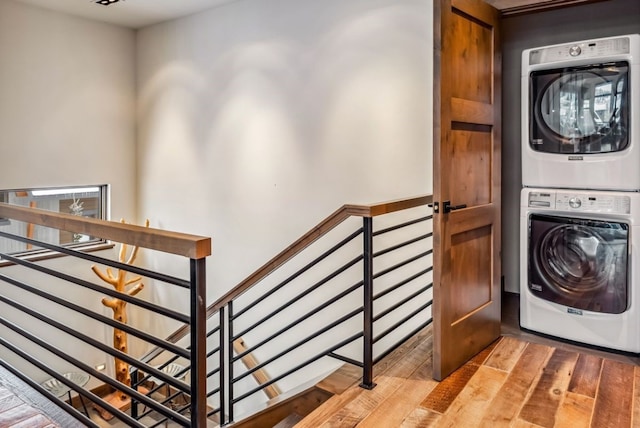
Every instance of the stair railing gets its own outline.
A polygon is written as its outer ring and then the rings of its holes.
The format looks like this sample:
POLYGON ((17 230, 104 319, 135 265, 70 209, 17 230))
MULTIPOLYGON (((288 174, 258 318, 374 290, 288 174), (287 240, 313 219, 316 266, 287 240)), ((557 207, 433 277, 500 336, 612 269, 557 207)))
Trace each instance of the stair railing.
MULTIPOLYGON (((362 368, 362 388, 374 388, 373 365, 410 337, 431 323, 430 309, 432 301, 431 258, 432 248, 430 195, 371 205, 344 205, 249 276, 207 308, 207 378, 208 416, 224 425, 234 422, 239 414, 246 416, 256 411, 256 394, 267 394, 269 388, 301 374, 304 368, 311 372, 328 357, 362 368), (256 371, 269 371, 268 381, 249 386, 256 371), (259 364, 248 368, 242 366, 242 359, 251 353, 258 356, 259 364), (241 337, 247 348, 237 353, 233 345, 241 337)), ((186 325, 173 333, 167 341, 178 342, 188 337, 189 331, 186 325)), ((143 359, 152 360, 163 353, 156 348, 143 359)))
MULTIPOLYGON (((251 397, 298 374, 328 357, 362 367, 362 387, 373 388, 373 365, 411 335, 430 323, 430 256, 432 252, 429 203, 431 195, 371 205, 344 205, 211 305, 205 310, 205 257, 210 254, 210 239, 26 208, 0 204, 0 217, 102 238, 189 258, 189 280, 130 266, 64 247, 60 247, 1 232, 1 239, 14 239, 92 263, 99 263, 189 290, 190 310, 186 315, 133 297, 122 296, 100 285, 6 254, 0 256, 26 269, 37 271, 80 287, 121 299, 184 325, 167 339, 157 338, 129 326, 123 326, 49 293, 43 293, 30 284, 2 275, 0 281, 50 300, 64 309, 123 330, 156 348, 141 359, 132 358, 95 341, 82 332, 66 329, 65 324, 26 307, 25 312, 128 363, 137 370, 132 388, 126 388, 58 347, 52 346, 26 329, 2 320, 3 324, 22 336, 116 389, 123 389, 133 398, 131 416, 110 406, 91 391, 77 386, 30 354, 0 336, 0 344, 91 401, 98 403, 130 426, 143 426, 142 417, 158 415, 184 426, 204 426, 207 417, 225 425, 233 422, 251 397), (149 390, 146 394, 137 390, 152 377, 170 387, 167 398, 158 401, 150 397, 161 387, 149 390), (271 372, 267 382, 254 387, 246 386, 257 371, 271 372), (177 361, 187 361, 186 369, 170 377, 162 370, 177 361), (250 354, 257 355, 258 365, 241 370, 242 359, 250 354), (232 344, 241 337, 245 342, 247 349, 236 353, 232 344), (186 405, 175 409, 175 398, 186 397, 186 405), (190 381, 185 383, 177 379, 188 372, 190 381), (142 415, 137 412, 137 404, 144 404, 142 415)), ((2 304, 23 308, 19 304, 3 296, 2 304)), ((77 412, 73 415, 89 426, 96 426, 77 412)), ((50 396, 53 401, 73 412, 63 400, 50 396)))
POLYGON ((161 252, 175 260, 172 270, 187 271, 181 276, 137 267, 109 258, 63 246, 54 245, 0 230, 0 239, 17 241, 73 259, 71 272, 64 270, 55 263, 34 262, 11 254, 0 253, 0 259, 14 265, 0 269, 0 331, 1 365, 29 384, 88 427, 99 427, 87 414, 75 409, 74 402, 58 392, 68 390, 78 393, 84 407, 94 407, 107 417, 115 417, 128 426, 143 427, 151 422, 140 419, 145 415, 131 414, 84 383, 88 375, 102 383, 101 392, 120 391, 135 404, 142 404, 158 415, 154 424, 170 420, 184 427, 206 426, 206 302, 205 260, 211 253, 211 238, 202 237, 0 203, 0 218, 81 234, 161 252), (88 280, 77 272, 90 272, 93 264, 137 275, 152 287, 161 287, 181 295, 188 294, 189 307, 187 311, 158 305, 148 298, 134 297, 88 280), (183 346, 166 340, 153 332, 104 316, 101 309, 91 308, 86 299, 89 294, 98 304, 105 295, 132 305, 159 322, 184 324, 189 334, 188 345, 183 346), (141 383, 136 381, 130 386, 99 370, 85 361, 87 350, 102 352, 127 363, 134 373, 142 372, 147 381, 152 378, 168 388, 172 396, 166 397, 146 393, 140 389, 141 383), (102 341, 95 335, 106 327, 116 329, 128 335, 147 349, 152 346, 180 360, 184 367, 181 373, 167 373, 168 361, 152 364, 115 348, 110 340, 102 341), (201 398, 190 400, 178 409, 172 404, 176 395, 201 398), (8 352, 29 367, 20 369, 10 362, 8 352), (40 381, 43 375, 52 377, 47 383, 40 381), (60 367, 73 369, 68 373, 61 373, 60 367), (178 268, 185 257, 189 263, 178 268), (47 362, 41 358, 44 354, 49 356, 47 362), (190 380, 182 381, 188 375, 190 380))

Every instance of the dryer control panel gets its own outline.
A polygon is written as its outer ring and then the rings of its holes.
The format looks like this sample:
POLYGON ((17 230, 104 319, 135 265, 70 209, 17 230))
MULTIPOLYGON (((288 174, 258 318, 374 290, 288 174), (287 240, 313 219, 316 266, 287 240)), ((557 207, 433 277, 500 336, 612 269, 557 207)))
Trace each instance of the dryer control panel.
POLYGON ((528 195, 528 206, 534 208, 546 208, 560 211, 601 213, 630 214, 630 196, 600 194, 598 193, 582 193, 547 191, 531 191, 528 195))
POLYGON ((630 53, 630 41, 628 37, 617 37, 619 38, 603 39, 552 46, 529 51, 529 65, 549 63, 577 58, 597 58, 615 55, 624 55, 630 53))

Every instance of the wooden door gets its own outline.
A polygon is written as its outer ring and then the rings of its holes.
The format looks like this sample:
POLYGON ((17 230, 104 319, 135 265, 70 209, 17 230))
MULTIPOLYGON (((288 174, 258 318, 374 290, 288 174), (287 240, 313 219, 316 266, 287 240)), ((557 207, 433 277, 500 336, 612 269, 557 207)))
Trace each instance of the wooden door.
POLYGON ((438 204, 434 217, 434 378, 440 381, 500 336, 501 297, 500 228, 500 71, 500 55, 498 34, 499 12, 481 0, 442 0, 434 3, 434 199, 438 204))

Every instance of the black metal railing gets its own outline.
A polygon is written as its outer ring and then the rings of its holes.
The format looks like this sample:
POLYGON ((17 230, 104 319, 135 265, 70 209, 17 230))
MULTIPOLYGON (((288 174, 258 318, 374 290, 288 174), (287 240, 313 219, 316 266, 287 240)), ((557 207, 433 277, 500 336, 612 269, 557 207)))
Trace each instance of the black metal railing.
POLYGON ((276 385, 282 390, 287 391, 306 383, 320 373, 327 373, 343 363, 352 364, 362 369, 362 387, 374 388, 373 365, 431 322, 432 284, 432 246, 430 196, 413 201, 407 209, 381 211, 378 216, 374 210, 350 209, 357 214, 343 216, 331 226, 320 225, 312 231, 313 239, 301 238, 302 249, 295 249, 295 255, 283 254, 270 261, 260 275, 254 275, 209 307, 207 342, 208 417, 228 425, 268 406, 267 389, 276 385), (243 360, 249 355, 257 363, 247 367, 243 360), (234 345, 238 340, 247 345, 243 350, 236 349, 234 345))
MULTIPOLYGON (((348 362, 362 370, 361 387, 374 388, 373 365, 432 321, 432 235, 431 196, 368 206, 345 205, 205 310, 205 258, 182 250, 176 253, 189 259, 179 275, 180 257, 162 265, 171 267, 167 273, 154 272, 90 254, 34 241, 29 243, 70 256, 70 272, 45 262, 33 263, 8 254, 0 254, 3 259, 16 265, 0 272, 1 290, 20 290, 19 299, 1 291, 0 310, 3 325, 16 334, 14 339, 0 335, 0 344, 37 374, 30 379, 51 377, 128 426, 155 426, 170 420, 182 426, 205 426, 205 418, 225 426, 268 406, 269 389, 287 391, 306 384, 348 362), (77 273, 90 271, 90 263, 138 274, 152 288, 165 296, 158 301, 175 303, 175 307, 157 304, 150 298, 122 295, 77 273), (125 386, 81 357, 85 349, 97 350, 127 363, 131 367, 132 386, 125 386), (123 324, 86 305, 87 293, 98 303, 101 295, 120 299, 137 309, 138 323, 123 324), (138 359, 124 353, 89 332, 115 328, 127 332, 138 349, 153 349, 138 359), (120 390, 132 399, 130 410, 124 411, 104 401, 102 391, 120 390), (70 368, 87 374, 100 383, 99 391, 89 385, 81 387, 63 375, 70 368), (40 328, 25 320, 25 314, 57 333, 41 338, 40 328), (72 295, 86 293, 80 301, 60 296, 61 289, 72 295), (168 338, 165 332, 173 325, 183 325, 168 338), (36 296, 41 302, 20 302, 27 295, 36 296), (59 309, 41 311, 38 305, 55 305, 59 309), (46 362, 33 357, 46 351, 46 362), (17 311, 15 318, 4 307, 17 311), (250 356, 254 364, 245 363, 250 356)), ((89 427, 94 423, 79 411, 79 401, 55 397, 34 381, 34 386, 89 427)), ((105 238, 142 246, 150 239, 126 241, 121 231, 105 238)), ((85 225, 64 217, 65 227, 79 226, 72 231, 86 232, 85 225)), ((0 239, 26 239, 1 232, 0 239)), ((13 218, 4 209, 0 203, 0 217, 13 218)), ((28 215, 24 221, 38 220, 28 215)), ((91 236, 104 236, 92 230, 91 236)))
POLYGON ((110 248, 97 253, 89 253, 34 240, 0 229, 0 241, 11 240, 49 251, 49 257, 66 256, 35 262, 12 254, 0 253, 5 265, 0 271, 0 322, 4 330, 0 336, 1 364, 68 412, 85 426, 98 427, 95 417, 117 420, 126 426, 155 426, 169 420, 181 426, 206 426, 206 401, 190 398, 206 396, 205 374, 206 370, 205 258, 210 252, 210 239, 66 215, 0 204, 0 217, 32 224, 90 234, 107 240, 115 238, 126 244, 156 249, 172 257, 171 272, 159 272, 133 266, 124 262, 122 255, 110 248), (120 278, 128 285, 143 283, 146 288, 176 296, 176 301, 191 302, 185 309, 180 303, 172 307, 154 302, 153 293, 129 293, 101 283, 95 278, 120 278), (154 347, 162 351, 164 361, 152 363, 138 358, 126 348, 116 349, 116 335, 127 335, 129 347, 144 350, 154 347), (187 325, 190 331, 188 347, 166 339, 166 327, 158 330, 157 325, 183 325, 187 325), (136 320, 126 323, 127 312, 119 312, 117 317, 105 309, 103 301, 129 307, 136 320), (123 362, 115 370, 109 370, 111 360, 123 362), (103 269, 107 272, 101 277, 93 273, 103 269), (183 405, 175 405, 177 396, 181 397, 183 405), (182 369, 168 371, 169 364, 182 369), (133 382, 128 381, 129 372, 133 375, 133 382), (128 281, 126 274, 137 276, 128 281), (145 412, 136 412, 142 404, 145 412))
MULTIPOLYGON (((226 372, 226 378, 221 379, 226 394, 225 413, 228 422, 234 421, 238 413, 237 408, 270 385, 288 381, 292 385, 303 383, 316 372, 322 372, 332 365, 330 358, 362 368, 362 388, 374 388, 373 365, 412 335, 431 323, 430 311, 432 282, 430 278, 432 249, 430 225, 431 216, 426 206, 396 215, 400 222, 375 230, 373 217, 363 217, 360 224, 345 225, 335 236, 326 236, 328 242, 338 242, 325 250, 314 251, 314 246, 323 246, 320 240, 299 255, 301 265, 279 281, 267 279, 255 285, 251 291, 228 302, 222 313, 225 334, 220 339, 219 349, 226 349, 226 357, 222 359, 226 372), (266 382, 248 387, 246 380, 259 370, 265 370, 271 379, 266 382), (247 369, 240 361, 248 354, 254 355, 260 363, 247 369), (243 353, 233 352, 233 342, 240 339, 250 345, 243 353)), ((358 223, 358 218, 346 223, 358 223)))

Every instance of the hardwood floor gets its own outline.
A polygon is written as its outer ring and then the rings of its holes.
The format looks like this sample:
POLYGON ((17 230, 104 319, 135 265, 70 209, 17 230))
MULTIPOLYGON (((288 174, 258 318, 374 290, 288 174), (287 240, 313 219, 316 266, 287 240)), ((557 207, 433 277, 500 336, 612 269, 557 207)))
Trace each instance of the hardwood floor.
POLYGON ((37 392, 2 366, 0 364, 0 428, 71 428, 84 426, 42 395, 37 392))
POLYGON ((517 296, 506 295, 504 303, 503 324, 503 337, 439 384, 431 379, 432 347, 430 331, 423 332, 375 367, 376 388, 370 391, 364 390, 355 384, 341 394, 331 398, 295 426, 300 428, 331 427, 562 427, 573 428, 587 427, 602 428, 640 427, 640 370, 637 356, 604 351, 567 343, 520 331, 517 320, 517 296))
POLYGON ((640 359, 637 354, 633 354, 620 352, 616 352, 558 340, 531 333, 520 329, 518 316, 519 308, 519 295, 514 293, 507 293, 503 295, 502 316, 502 335, 508 337, 512 337, 535 343, 543 344, 572 351, 585 353, 635 365, 640 364, 640 359))
MULTIPOLYGON (((294 425, 299 428, 334 427, 403 427, 407 428, 438 427, 510 427, 607 428, 640 427, 640 369, 637 355, 615 353, 558 341, 521 331, 518 326, 518 308, 517 295, 507 295, 503 300, 502 338, 440 383, 431 379, 432 361, 432 336, 430 327, 419 333, 376 365, 374 372, 376 387, 370 391, 358 387, 359 380, 352 376, 353 384, 341 393, 334 396, 294 425)), ((0 427, 72 427, 80 424, 0 366, 0 427)))

